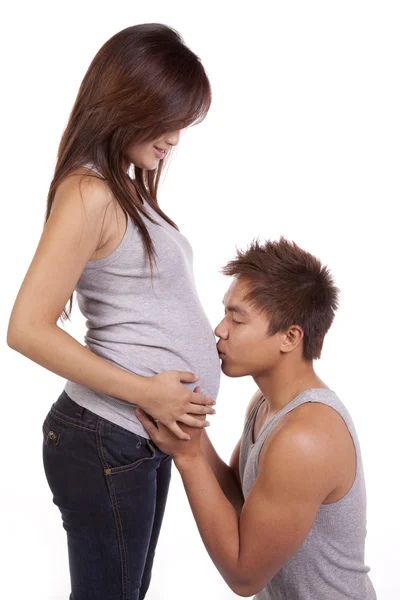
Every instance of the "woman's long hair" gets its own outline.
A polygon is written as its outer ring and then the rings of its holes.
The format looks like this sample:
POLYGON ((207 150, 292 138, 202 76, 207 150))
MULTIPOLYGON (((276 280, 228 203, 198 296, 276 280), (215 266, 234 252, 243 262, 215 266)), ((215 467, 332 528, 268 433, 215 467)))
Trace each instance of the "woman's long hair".
MULTIPOLYGON (((209 81, 200 60, 185 44, 176 31, 162 24, 142 24, 126 28, 107 41, 95 56, 82 82, 66 128, 61 139, 54 175, 48 194, 45 223, 49 217, 57 188, 62 180, 84 164, 91 163, 97 167, 121 207, 135 222, 152 266, 155 250, 142 216, 150 217, 143 206, 141 198, 145 199, 154 210, 172 226, 177 227, 158 206, 157 192, 163 165, 163 159, 155 170, 148 171, 134 166, 135 178, 131 181, 124 167, 127 149, 134 143, 155 140, 166 132, 181 130, 204 119, 211 104, 211 91, 209 81)), ((69 307, 63 311, 61 318, 70 318, 73 296, 69 300, 69 307)))

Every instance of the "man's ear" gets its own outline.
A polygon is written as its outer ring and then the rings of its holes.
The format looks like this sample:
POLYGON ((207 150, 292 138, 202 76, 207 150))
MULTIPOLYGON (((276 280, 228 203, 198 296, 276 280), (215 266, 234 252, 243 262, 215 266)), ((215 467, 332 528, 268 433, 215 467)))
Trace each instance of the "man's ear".
POLYGON ((283 340, 281 346, 281 351, 286 353, 295 350, 301 342, 304 337, 304 331, 299 325, 293 325, 289 327, 284 335, 283 340))

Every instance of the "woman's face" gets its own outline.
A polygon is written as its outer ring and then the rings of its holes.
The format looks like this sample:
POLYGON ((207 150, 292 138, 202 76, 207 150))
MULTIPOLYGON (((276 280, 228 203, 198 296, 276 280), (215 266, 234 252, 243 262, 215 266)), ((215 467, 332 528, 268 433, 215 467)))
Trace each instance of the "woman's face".
POLYGON ((153 170, 158 167, 160 160, 164 159, 173 146, 178 144, 180 136, 180 130, 168 132, 157 138, 156 140, 136 143, 129 147, 127 151, 127 155, 129 162, 133 163, 136 167, 148 170, 153 170))

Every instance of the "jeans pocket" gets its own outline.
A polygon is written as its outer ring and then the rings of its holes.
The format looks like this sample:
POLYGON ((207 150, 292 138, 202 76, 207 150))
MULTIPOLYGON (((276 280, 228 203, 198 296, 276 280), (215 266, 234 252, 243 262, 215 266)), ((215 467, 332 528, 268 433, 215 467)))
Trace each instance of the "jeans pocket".
POLYGON ((52 420, 50 412, 45 419, 42 426, 43 439, 44 445, 51 445, 58 446, 60 439, 60 433, 58 427, 54 425, 53 418, 52 420))
POLYGON ((105 474, 110 475, 118 474, 138 468, 142 463, 153 460, 156 454, 155 448, 151 441, 136 434, 107 422, 103 421, 100 433, 100 447, 102 460, 105 474))

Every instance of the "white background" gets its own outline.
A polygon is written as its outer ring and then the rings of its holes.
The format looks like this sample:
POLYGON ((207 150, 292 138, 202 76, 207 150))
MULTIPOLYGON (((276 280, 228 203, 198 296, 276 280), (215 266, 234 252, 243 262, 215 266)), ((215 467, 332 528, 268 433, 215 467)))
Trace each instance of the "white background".
MULTIPOLYGON (((235 254, 235 246, 246 246, 254 237, 275 238, 283 234, 320 257, 331 269, 342 292, 339 312, 326 340, 323 357, 315 367, 322 378, 346 402, 355 422, 363 451, 368 497, 368 530, 366 558, 379 599, 394 600, 400 597, 398 570, 400 540, 398 485, 399 354, 398 349, 398 225, 400 121, 399 44, 399 2, 356 0, 272 2, 153 1, 149 2, 13 2, 2 12, 2 138, 1 332, 4 343, 9 313, 41 234, 47 192, 59 142, 81 80, 94 54, 107 39, 124 27, 141 22, 162 22, 175 27, 202 60, 212 82, 214 101, 206 122, 186 132, 169 168, 160 195, 161 205, 193 243, 198 291, 214 328, 222 316, 222 297, 228 283, 217 271, 235 254)), ((41 425, 46 412, 63 387, 63 381, 3 345, 1 349, 2 411, 0 488, 2 567, 0 597, 9 599, 60 600, 68 598, 69 588, 65 533, 45 479, 41 461, 41 425)), ((228 600, 236 597, 223 582, 202 546, 180 480, 175 471, 148 600, 228 600)), ((223 380, 210 436, 225 461, 240 435, 244 411, 255 386, 252 380, 223 380)), ((75 306, 69 331, 82 341, 85 323, 75 306)))

